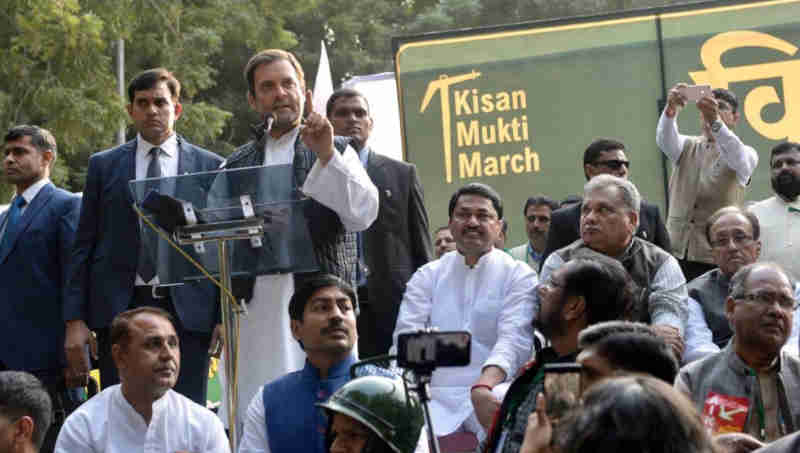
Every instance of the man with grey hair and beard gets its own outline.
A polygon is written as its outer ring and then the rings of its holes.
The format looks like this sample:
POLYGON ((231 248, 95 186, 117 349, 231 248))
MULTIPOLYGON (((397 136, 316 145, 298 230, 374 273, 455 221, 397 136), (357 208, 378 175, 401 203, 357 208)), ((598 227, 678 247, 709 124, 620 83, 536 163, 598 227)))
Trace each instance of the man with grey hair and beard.
MULTIPOLYGON (((565 262, 569 261, 578 250, 585 249, 614 258, 620 261, 641 289, 631 320, 648 323, 671 347, 677 358, 682 357, 683 345, 683 334, 688 316, 686 282, 676 259, 659 247, 634 236, 638 223, 641 198, 637 189, 631 182, 615 176, 605 174, 596 176, 585 184, 580 221, 581 239, 556 251, 548 257, 542 267, 540 281, 547 282, 551 274, 565 262)), ((538 298, 534 301, 538 305, 538 298)))

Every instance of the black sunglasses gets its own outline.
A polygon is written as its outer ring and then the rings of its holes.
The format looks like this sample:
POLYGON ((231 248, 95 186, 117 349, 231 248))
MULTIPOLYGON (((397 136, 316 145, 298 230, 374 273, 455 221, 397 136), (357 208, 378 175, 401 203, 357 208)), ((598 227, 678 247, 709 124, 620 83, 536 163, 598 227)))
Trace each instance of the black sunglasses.
POLYGON ((611 169, 616 170, 620 169, 623 165, 626 169, 630 169, 630 162, 625 160, 607 160, 603 161, 597 161, 592 164, 598 166, 604 166, 611 169))

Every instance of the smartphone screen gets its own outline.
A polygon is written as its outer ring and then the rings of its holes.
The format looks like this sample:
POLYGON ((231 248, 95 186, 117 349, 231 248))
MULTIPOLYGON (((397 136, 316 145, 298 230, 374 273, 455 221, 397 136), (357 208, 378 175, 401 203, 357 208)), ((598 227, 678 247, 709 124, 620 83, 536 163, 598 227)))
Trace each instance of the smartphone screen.
POLYGON ((552 422, 556 422, 562 418, 570 409, 579 404, 581 388, 581 365, 577 363, 563 363, 561 364, 549 364, 544 366, 544 391, 547 413, 552 422))
POLYGON ((399 366, 405 368, 436 367, 454 367, 470 365, 471 337, 470 332, 462 331, 451 331, 441 332, 435 331, 433 332, 422 332, 406 333, 398 335, 398 354, 397 361, 399 366))

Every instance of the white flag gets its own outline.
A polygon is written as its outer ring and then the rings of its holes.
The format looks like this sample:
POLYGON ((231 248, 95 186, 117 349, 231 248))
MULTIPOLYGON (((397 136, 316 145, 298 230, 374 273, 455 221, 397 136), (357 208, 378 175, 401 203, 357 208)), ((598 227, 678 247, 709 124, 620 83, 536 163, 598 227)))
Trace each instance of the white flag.
POLYGON ((318 69, 315 80, 312 100, 313 110, 323 116, 326 114, 326 104, 328 99, 333 92, 333 86, 330 66, 324 41, 321 41, 321 52, 318 69))

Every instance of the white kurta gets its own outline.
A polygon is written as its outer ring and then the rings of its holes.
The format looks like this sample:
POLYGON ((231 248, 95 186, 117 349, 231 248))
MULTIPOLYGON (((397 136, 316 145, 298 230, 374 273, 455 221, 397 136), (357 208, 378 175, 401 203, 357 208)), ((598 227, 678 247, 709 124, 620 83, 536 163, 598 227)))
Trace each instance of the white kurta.
POLYGON ((468 367, 441 368, 435 371, 432 378, 430 408, 436 436, 448 435, 458 429, 473 412, 469 389, 477 382, 484 366, 495 365, 504 370, 508 379, 512 379, 518 369, 530 357, 532 344, 533 292, 538 282, 535 272, 526 264, 496 248, 481 257, 476 265, 471 268, 465 264, 463 255, 456 251, 450 252, 418 269, 409 281, 400 308, 394 336, 394 348, 399 333, 418 330, 429 325, 442 331, 455 330, 467 330, 472 334, 471 363, 468 367))
POLYGON ((83 452, 108 453, 149 452, 156 453, 186 451, 197 453, 230 453, 229 442, 222 425, 212 412, 171 389, 153 404, 150 424, 146 423, 144 419, 123 396, 120 384, 110 387, 90 399, 78 408, 68 417, 59 433, 55 449, 56 453, 70 453, 83 452))
POLYGON ((762 243, 762 248, 759 261, 773 261, 779 264, 796 279, 800 279, 800 228, 800 199, 788 203, 777 195, 758 202, 748 208, 758 217, 760 226, 760 239, 762 243))
MULTIPOLYGON (((238 384, 239 389, 237 418, 240 429, 244 422, 247 406, 261 386, 289 372, 302 369, 306 356, 291 333, 288 309, 289 301, 294 291, 293 274, 259 275, 256 280, 252 299, 247 307, 249 313, 240 320, 240 330, 238 384)), ((330 161, 324 167, 316 160, 301 189, 305 194, 337 213, 346 231, 362 231, 369 227, 376 218, 378 210, 378 193, 362 165, 356 152, 348 146, 344 153, 335 152, 330 161)), ((287 165, 293 162, 295 142, 298 138, 299 127, 276 140, 268 139, 265 146, 265 165, 287 165)), ((222 403, 218 413, 226 427, 228 426, 226 396, 225 363, 223 358, 219 365, 222 403)))

